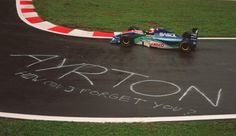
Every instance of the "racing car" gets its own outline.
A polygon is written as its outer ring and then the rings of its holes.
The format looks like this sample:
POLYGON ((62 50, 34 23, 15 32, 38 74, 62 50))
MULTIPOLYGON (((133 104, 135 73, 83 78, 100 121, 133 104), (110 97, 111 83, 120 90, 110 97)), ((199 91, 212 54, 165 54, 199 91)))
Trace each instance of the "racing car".
POLYGON ((197 45, 198 33, 198 29, 193 27, 192 31, 190 31, 184 32, 182 36, 180 36, 163 28, 152 28, 148 31, 146 32, 142 30, 141 30, 137 27, 131 26, 128 30, 128 31, 120 33, 121 34, 116 35, 112 38, 111 43, 114 44, 120 45, 126 47, 134 45, 143 45, 143 46, 159 48, 164 49, 179 49, 183 52, 188 53, 196 49, 197 45))

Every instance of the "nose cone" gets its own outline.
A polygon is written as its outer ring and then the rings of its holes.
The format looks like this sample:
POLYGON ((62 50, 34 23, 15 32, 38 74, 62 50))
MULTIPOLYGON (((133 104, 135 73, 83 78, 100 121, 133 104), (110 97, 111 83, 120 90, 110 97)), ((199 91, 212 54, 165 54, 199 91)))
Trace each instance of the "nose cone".
POLYGON ((115 44, 120 43, 120 37, 118 36, 114 36, 110 42, 111 43, 115 44))

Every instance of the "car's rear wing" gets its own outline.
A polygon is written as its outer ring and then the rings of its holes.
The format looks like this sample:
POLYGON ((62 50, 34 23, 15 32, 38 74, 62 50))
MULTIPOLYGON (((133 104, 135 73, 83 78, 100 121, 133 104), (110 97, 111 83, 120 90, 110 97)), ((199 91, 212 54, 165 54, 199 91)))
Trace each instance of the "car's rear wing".
POLYGON ((189 38, 193 41, 196 41, 198 39, 198 35, 199 31, 198 28, 193 28, 191 34, 191 38, 189 38))

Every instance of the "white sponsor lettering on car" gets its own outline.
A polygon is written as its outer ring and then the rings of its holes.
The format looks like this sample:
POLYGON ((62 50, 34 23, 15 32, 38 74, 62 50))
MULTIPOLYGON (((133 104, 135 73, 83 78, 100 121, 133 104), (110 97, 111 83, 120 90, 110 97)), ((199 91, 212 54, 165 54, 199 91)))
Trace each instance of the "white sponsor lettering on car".
POLYGON ((159 35, 162 37, 175 37, 177 36, 173 33, 160 33, 159 35))

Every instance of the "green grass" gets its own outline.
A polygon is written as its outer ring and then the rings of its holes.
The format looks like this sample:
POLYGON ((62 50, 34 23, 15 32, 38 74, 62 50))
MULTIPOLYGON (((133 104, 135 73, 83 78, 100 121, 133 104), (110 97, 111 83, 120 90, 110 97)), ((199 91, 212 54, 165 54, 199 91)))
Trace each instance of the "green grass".
POLYGON ((26 121, 6 119, 0 119, 0 136, 236 136, 236 120, 226 121, 207 121, 185 122, 181 122, 159 123, 142 123, 124 124, 126 123, 120 124, 113 124, 105 123, 107 124, 85 123, 78 123, 56 122, 34 121, 26 121))
POLYGON ((176 32, 181 33, 194 27, 199 27, 201 36, 236 36, 236 2, 224 0, 149 0, 76 0, 34 0, 34 4, 36 7, 38 13, 44 18, 56 24, 61 25, 88 30, 111 31, 121 31, 126 30, 129 26, 134 25, 138 26, 143 29, 147 29, 150 27, 161 26, 167 28, 176 32))

